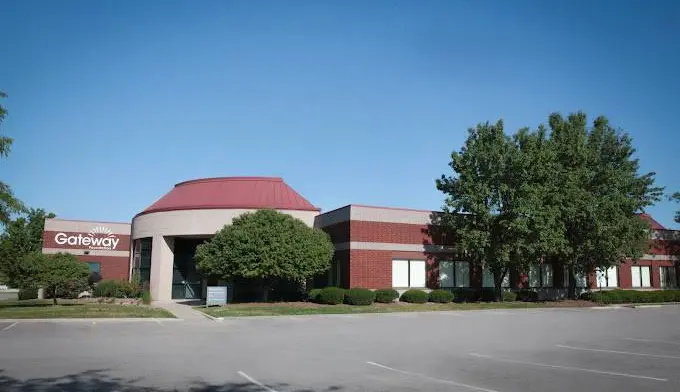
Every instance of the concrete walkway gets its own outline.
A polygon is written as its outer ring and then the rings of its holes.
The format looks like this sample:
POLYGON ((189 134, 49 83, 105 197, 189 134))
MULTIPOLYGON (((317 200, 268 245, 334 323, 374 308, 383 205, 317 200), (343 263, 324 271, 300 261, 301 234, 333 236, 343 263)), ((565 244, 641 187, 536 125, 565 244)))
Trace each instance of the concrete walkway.
POLYGON ((178 318, 186 321, 197 322, 211 322, 212 320, 205 315, 203 313, 193 309, 190 305, 187 305, 175 302, 169 301, 170 302, 152 301, 152 306, 164 309, 172 313, 178 318))

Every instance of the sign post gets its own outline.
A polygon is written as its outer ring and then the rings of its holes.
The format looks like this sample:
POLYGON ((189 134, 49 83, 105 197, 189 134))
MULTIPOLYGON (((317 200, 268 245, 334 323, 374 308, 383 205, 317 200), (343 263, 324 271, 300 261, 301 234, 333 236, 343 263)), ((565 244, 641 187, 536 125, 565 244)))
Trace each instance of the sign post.
POLYGON ((208 286, 207 291, 206 306, 215 306, 213 305, 221 306, 226 305, 227 301, 227 286, 208 286))

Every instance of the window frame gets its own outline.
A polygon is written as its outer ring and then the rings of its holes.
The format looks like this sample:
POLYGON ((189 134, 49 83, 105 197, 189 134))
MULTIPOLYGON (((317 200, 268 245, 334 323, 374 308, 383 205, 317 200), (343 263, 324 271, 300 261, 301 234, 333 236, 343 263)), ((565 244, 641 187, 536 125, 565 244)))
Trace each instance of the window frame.
POLYGON ((439 288, 444 289, 469 288, 472 287, 470 282, 471 278, 471 264, 469 261, 461 260, 450 260, 439 260, 439 274, 438 278, 439 288), (452 278, 453 286, 443 286, 441 276, 441 269, 442 263, 452 263, 452 278), (467 264, 467 274, 466 285, 460 285, 458 277, 458 270, 457 266, 463 263, 467 264))
POLYGON ((554 276, 554 268, 553 264, 549 263, 541 263, 539 264, 535 263, 530 265, 529 270, 526 274, 528 283, 527 281, 528 288, 553 288, 555 279, 554 276), (550 275, 551 281, 548 285, 544 280, 547 270, 547 266, 550 266, 551 273, 550 275), (532 275, 537 275, 538 285, 532 285, 532 275))
POLYGON ((660 288, 665 289, 674 289, 678 288, 677 275, 677 271, 675 266, 659 266, 660 280, 660 288), (671 284, 668 283, 670 279, 671 284))
POLYGON ((391 273, 392 275, 392 286, 396 288, 407 288, 409 289, 414 288, 418 289, 427 288, 427 260, 419 259, 392 259, 391 273), (406 261, 407 269, 406 273, 408 285, 406 286, 394 286, 394 271, 395 261, 406 261), (411 281, 412 277, 412 262, 423 263, 424 281, 422 286, 414 286, 411 281))
MULTIPOLYGON (((484 267, 482 271, 482 288, 494 288, 495 286, 494 279, 493 275, 488 267, 484 267), (488 285, 485 283, 490 275, 491 281, 491 285, 488 285)), ((509 267, 503 277, 501 288, 511 288, 510 275, 511 275, 509 267)))
POLYGON ((607 269, 603 272, 596 268, 596 282, 597 288, 616 288, 620 287, 620 282, 619 275, 620 275, 618 266, 612 266, 607 269), (610 278, 609 273, 611 271, 616 271, 616 285, 610 285, 609 282, 610 278), (600 285, 600 276, 603 276, 606 284, 605 286, 600 285))
POLYGON ((648 288, 653 288, 652 281, 652 275, 651 266, 645 265, 631 265, 631 286, 634 288, 642 288, 640 289, 648 288), (644 267, 648 273, 649 285, 644 285, 645 281, 644 276, 642 272, 644 267), (633 270, 638 269, 638 273, 639 281, 637 286, 633 278, 634 275, 633 270))

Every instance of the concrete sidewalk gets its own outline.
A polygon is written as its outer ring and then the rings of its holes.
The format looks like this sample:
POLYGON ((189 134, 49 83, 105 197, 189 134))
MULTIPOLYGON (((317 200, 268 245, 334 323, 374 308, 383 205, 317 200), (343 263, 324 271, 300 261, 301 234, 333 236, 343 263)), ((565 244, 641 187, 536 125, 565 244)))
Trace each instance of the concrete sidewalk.
POLYGON ((192 322, 211 322, 212 320, 202 312, 195 310, 189 305, 187 305, 171 301, 165 302, 157 301, 152 302, 152 306, 155 307, 161 308, 170 312, 176 316, 179 319, 192 322))

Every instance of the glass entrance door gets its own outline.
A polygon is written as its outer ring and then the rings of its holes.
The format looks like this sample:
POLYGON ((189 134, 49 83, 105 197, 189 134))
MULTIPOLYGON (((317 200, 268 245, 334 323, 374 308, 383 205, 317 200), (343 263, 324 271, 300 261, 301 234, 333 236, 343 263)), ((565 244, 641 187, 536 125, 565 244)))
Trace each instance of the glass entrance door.
POLYGON ((202 289, 203 277, 196 269, 196 264, 194 258, 195 251, 197 246, 205 241, 204 239, 191 239, 175 238, 174 247, 174 263, 173 276, 172 299, 201 299, 202 295, 202 289))

